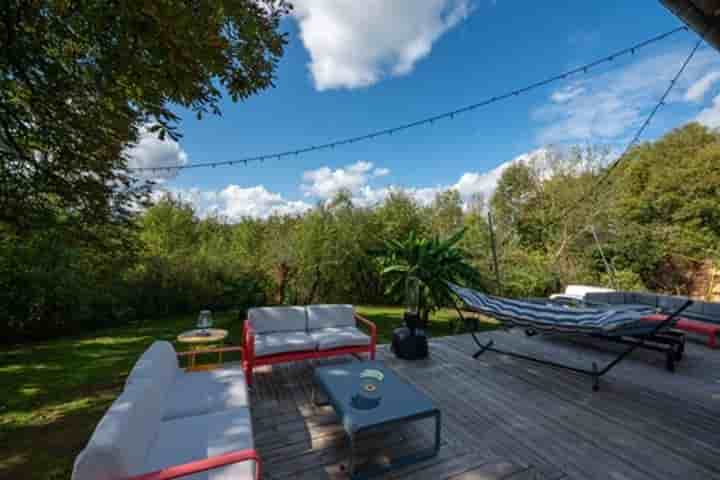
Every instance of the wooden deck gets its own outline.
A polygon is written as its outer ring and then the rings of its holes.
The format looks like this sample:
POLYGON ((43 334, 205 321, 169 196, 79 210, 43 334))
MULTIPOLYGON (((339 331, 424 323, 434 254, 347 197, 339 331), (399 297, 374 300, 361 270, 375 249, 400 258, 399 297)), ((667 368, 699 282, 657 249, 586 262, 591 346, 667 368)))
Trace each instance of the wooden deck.
MULTIPOLYGON (((442 448, 437 458, 387 474, 382 478, 475 480, 496 479, 518 480, 537 479, 720 479, 720 353, 691 342, 675 374, 664 371, 664 356, 650 352, 636 352, 601 380, 600 392, 592 393, 590 378, 488 352, 477 361, 470 358, 476 347, 468 335, 440 338, 431 342, 431 359, 415 362, 397 360, 382 346, 378 357, 403 377, 427 393, 443 413, 442 448)), ((257 369, 252 399, 256 445, 264 462, 264 479, 346 479, 347 442, 331 407, 315 407, 311 401, 313 364, 300 363, 257 369)), ((593 359, 600 361, 610 358, 618 346, 557 338, 527 338, 517 333, 493 332, 482 337, 492 337, 504 348, 588 366, 593 359)), ((388 457, 432 444, 432 423, 366 436, 360 443, 365 464, 384 463, 388 457)))

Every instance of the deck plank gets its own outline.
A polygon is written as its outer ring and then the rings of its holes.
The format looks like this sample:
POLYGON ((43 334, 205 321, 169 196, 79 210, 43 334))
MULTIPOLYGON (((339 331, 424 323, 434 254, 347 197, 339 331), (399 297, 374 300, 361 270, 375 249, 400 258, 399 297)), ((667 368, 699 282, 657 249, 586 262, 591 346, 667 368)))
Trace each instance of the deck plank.
MULTIPOLYGON (((476 347, 469 334, 431 340, 431 358, 415 362, 398 360, 382 345, 377 357, 400 376, 427 394, 443 414, 441 451, 436 458, 383 475, 387 479, 503 480, 593 478, 657 480, 667 478, 720 479, 720 353, 692 343, 688 344, 686 356, 674 374, 665 371, 663 357, 652 352, 637 352, 601 380, 601 391, 593 393, 587 377, 489 352, 476 361, 471 356, 476 347)), ((312 404, 312 373, 315 366, 355 360, 351 357, 258 368, 251 394, 255 443, 264 464, 265 479, 345 479, 348 450, 345 435, 331 407, 312 404)), ((591 361, 606 362, 617 350, 616 346, 553 338, 527 338, 512 331, 483 334, 509 350, 587 366, 591 361)), ((360 438, 358 465, 378 465, 404 453, 432 444, 433 422, 419 422, 390 431, 368 434, 360 438)))

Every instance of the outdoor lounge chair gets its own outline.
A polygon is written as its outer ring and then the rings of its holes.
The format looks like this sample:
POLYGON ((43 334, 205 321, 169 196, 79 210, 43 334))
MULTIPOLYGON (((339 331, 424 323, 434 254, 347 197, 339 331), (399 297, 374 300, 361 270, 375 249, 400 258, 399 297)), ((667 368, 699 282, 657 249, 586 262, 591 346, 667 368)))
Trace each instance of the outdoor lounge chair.
POLYGON ((684 337, 681 333, 669 330, 674 324, 679 314, 694 302, 688 300, 669 314, 664 314, 659 322, 656 309, 643 306, 613 306, 609 308, 574 308, 549 302, 537 302, 514 300, 486 295, 474 290, 450 284, 451 289, 469 310, 494 318, 508 328, 517 327, 524 328, 528 337, 540 333, 562 333, 588 336, 625 344, 629 346, 601 370, 594 361, 591 369, 584 369, 547 360, 493 348, 494 342, 482 343, 472 331, 472 337, 480 349, 472 356, 477 358, 487 351, 491 351, 592 376, 594 392, 598 390, 600 378, 638 347, 661 352, 666 355, 666 369, 674 371, 676 361, 681 360, 684 349, 684 337))

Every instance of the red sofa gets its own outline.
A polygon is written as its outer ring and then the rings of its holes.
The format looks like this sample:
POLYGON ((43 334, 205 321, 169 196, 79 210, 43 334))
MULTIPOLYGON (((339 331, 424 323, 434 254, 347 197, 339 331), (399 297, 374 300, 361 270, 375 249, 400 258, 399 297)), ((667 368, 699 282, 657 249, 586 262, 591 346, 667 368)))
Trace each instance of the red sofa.
POLYGON ((253 369, 258 366, 278 364, 295 361, 352 354, 353 355, 367 353, 371 360, 375 358, 377 331, 375 324, 355 313, 352 305, 312 305, 304 307, 298 306, 253 308, 248 311, 248 317, 244 324, 243 365, 248 385, 252 385, 253 369), (357 327, 362 326, 369 330, 367 335, 357 327))

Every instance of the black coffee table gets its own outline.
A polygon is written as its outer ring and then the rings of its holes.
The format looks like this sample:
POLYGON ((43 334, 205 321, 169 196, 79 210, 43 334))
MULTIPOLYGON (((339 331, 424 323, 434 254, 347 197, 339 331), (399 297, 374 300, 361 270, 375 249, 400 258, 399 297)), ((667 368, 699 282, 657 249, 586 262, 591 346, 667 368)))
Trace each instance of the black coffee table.
POLYGON ((421 461, 435 456, 439 452, 440 440, 441 414, 426 395, 399 377, 381 362, 373 361, 360 361, 316 368, 314 373, 315 383, 327 396, 329 404, 333 406, 349 438, 350 448, 350 457, 348 471, 352 479, 367 478, 387 471, 421 461), (354 473, 355 439, 358 433, 428 418, 435 418, 435 440, 432 448, 394 459, 391 464, 359 474, 354 473), (380 401, 374 408, 363 409, 355 407, 351 398, 359 392, 362 382, 359 374, 369 369, 380 370, 384 376, 383 380, 377 384, 380 401))

